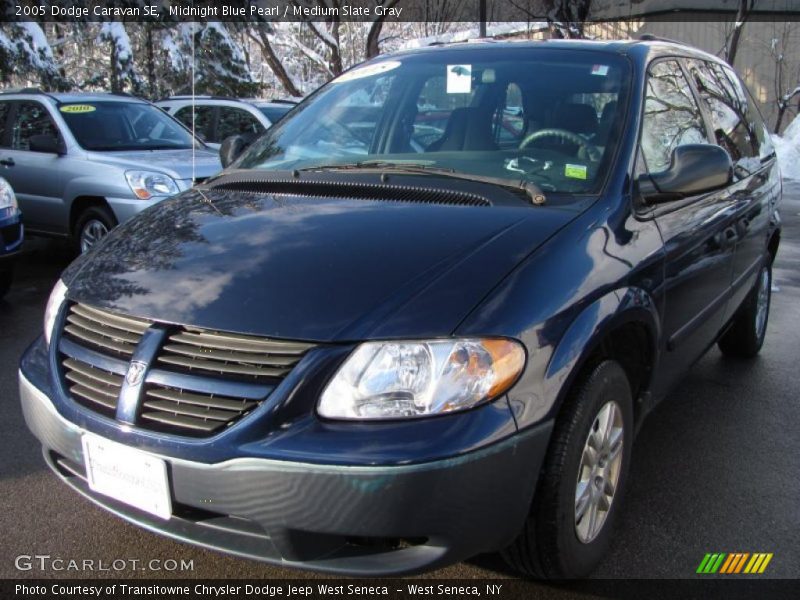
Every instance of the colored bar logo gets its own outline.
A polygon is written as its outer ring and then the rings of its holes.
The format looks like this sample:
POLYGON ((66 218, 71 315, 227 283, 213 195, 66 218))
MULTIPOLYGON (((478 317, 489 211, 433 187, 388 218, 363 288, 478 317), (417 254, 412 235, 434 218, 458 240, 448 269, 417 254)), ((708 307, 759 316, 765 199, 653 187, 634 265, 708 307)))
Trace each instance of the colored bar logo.
POLYGON ((773 553, 706 553, 696 571, 699 574, 762 574, 766 569, 773 556, 773 553))

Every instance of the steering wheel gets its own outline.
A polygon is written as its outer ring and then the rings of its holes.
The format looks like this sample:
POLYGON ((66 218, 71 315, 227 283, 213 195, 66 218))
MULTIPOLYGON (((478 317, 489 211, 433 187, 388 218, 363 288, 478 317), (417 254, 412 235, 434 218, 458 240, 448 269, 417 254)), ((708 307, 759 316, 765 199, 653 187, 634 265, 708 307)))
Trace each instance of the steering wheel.
POLYGON ((583 151, 586 157, 593 161, 600 160, 600 154, 598 149, 583 138, 577 134, 568 130, 556 128, 549 128, 536 131, 525 137, 520 144, 519 149, 526 148, 534 142, 544 138, 554 138, 577 145, 579 148, 578 152, 583 151))

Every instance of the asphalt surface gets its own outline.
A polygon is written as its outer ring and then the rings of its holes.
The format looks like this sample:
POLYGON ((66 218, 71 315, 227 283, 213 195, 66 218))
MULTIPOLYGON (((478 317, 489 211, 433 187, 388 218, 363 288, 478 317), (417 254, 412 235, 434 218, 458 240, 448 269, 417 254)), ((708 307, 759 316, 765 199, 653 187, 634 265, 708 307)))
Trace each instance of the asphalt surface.
MULTIPOLYGON (((769 552, 775 555, 763 577, 800 578, 800 477, 798 371, 800 343, 800 184, 786 189, 781 211, 784 221, 783 239, 774 271, 775 286, 767 340, 760 356, 752 361, 725 360, 715 347, 688 373, 683 383, 647 420, 636 443, 625 506, 611 552, 594 575, 599 578, 691 578, 706 552, 769 552)), ((27 245, 14 287, 0 307, 0 556, 0 578, 29 577, 93 577, 314 578, 314 574, 270 566, 193 547, 141 530, 111 515, 74 493, 46 469, 37 441, 27 432, 18 402, 17 369, 19 356, 41 330, 44 307, 50 288, 69 261, 69 250, 63 243, 32 239, 27 245), (18 555, 48 555, 55 558, 110 562, 121 559, 141 561, 136 570, 107 571, 16 569, 15 560, 18 555), (193 560, 192 571, 138 570, 152 559, 193 560)), ((485 555, 428 575, 443 578, 513 577, 496 555, 485 555)))

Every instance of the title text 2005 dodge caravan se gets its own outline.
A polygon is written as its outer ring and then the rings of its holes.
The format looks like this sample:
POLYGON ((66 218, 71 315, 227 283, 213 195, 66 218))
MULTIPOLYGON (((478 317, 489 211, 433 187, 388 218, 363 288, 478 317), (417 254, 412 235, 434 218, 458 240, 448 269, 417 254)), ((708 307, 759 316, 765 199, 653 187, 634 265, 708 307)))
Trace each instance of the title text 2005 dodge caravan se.
POLYGON ((43 444, 46 461, 63 480, 98 504, 150 530, 234 554, 334 573, 395 575, 435 567, 498 549, 523 574, 569 578, 590 573, 608 547, 640 421, 690 364, 716 342, 726 356, 753 357, 764 340, 770 302, 771 267, 779 242, 780 182, 773 151, 753 101, 733 71, 718 59, 676 44, 651 42, 552 42, 450 46, 394 54, 357 67, 324 86, 249 148, 220 176, 140 214, 67 268, 48 303, 44 334, 21 359, 21 395, 27 424, 43 444))

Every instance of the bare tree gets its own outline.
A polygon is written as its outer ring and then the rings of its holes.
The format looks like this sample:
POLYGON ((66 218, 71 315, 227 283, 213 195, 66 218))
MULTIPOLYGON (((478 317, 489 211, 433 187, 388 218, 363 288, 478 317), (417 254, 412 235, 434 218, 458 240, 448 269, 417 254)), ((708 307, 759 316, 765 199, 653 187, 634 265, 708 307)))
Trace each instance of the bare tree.
POLYGON ((263 58, 275 76, 290 96, 299 97, 303 96, 303 92, 293 80, 287 71, 274 49, 269 36, 272 26, 268 23, 264 22, 248 28, 247 33, 249 37, 257 46, 260 50, 263 58))
POLYGON ((734 65, 735 60, 738 49, 740 38, 745 25, 755 5, 756 0, 739 0, 735 22, 731 31, 726 38, 725 59, 730 65, 734 65))
MULTIPOLYGON (((365 56, 369 59, 379 55, 380 51, 379 42, 380 44, 380 37, 386 17, 387 11, 383 11, 383 16, 376 16, 371 25, 367 36, 365 56)), ((399 0, 376 0, 376 5, 381 5, 387 9, 395 6, 399 0)))
POLYGON ((551 37, 558 39, 580 39, 585 38, 585 26, 593 4, 593 0, 507 0, 516 10, 532 19, 541 19, 545 15, 551 37))
POLYGON ((791 68, 786 62, 786 51, 791 51, 796 48, 798 33, 798 24, 791 22, 785 22, 779 25, 780 28, 770 42, 769 53, 773 61, 775 70, 774 81, 775 100, 777 105, 777 115, 773 132, 779 133, 786 113, 793 98, 800 95, 800 66, 795 65, 793 73, 791 68))

